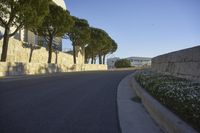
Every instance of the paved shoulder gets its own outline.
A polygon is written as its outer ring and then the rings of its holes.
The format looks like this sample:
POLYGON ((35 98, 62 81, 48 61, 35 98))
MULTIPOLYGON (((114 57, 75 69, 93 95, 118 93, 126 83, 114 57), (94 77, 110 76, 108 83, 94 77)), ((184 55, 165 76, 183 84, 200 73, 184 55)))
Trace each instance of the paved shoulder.
POLYGON ((125 77, 120 83, 118 87, 118 94, 117 98, 118 104, 118 108, 120 124, 122 132, 123 133, 160 133, 162 132, 158 126, 155 123, 137 98, 136 94, 131 86, 130 82, 131 80, 132 75, 128 75, 130 76, 125 77), (135 101, 131 100, 133 99, 137 100, 135 101))

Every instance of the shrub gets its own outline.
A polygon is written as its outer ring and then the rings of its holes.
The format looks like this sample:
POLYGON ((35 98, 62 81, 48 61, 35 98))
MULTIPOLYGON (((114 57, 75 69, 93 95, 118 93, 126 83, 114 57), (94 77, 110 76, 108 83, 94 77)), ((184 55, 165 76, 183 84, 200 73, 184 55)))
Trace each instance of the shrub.
POLYGON ((168 75, 164 75, 156 73, 150 71, 146 72, 137 73, 135 77, 137 82, 161 103, 171 110, 171 111, 175 113, 192 126, 199 131, 200 131, 200 83, 196 83, 182 78, 179 78, 168 75))
POLYGON ((115 63, 115 67, 118 68, 126 68, 131 67, 131 62, 129 60, 125 59, 119 59, 121 60, 117 60, 115 63))

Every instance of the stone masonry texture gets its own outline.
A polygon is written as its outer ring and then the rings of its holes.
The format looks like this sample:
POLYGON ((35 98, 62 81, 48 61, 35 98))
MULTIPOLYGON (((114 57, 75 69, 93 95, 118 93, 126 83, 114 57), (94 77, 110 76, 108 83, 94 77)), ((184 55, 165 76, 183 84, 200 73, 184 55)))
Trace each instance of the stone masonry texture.
POLYGON ((160 72, 174 75, 175 76, 176 76, 193 80, 200 81, 200 46, 195 46, 197 47, 194 47, 166 54, 158 56, 152 59, 152 69, 158 72, 160 72))
MULTIPOLYGON (((48 58, 48 52, 46 48, 42 47, 39 49, 35 49, 33 52, 32 59, 31 63, 27 62, 29 61, 30 48, 26 48, 24 47, 22 42, 14 39, 10 39, 8 48, 7 57, 7 62, 0 62, 0 76, 16 75, 35 74, 41 74, 59 72, 83 71, 106 70, 107 70, 107 65, 84 64, 84 58, 83 54, 79 51, 77 54, 77 63, 75 66, 73 63, 73 56, 69 54, 61 52, 58 53, 57 64, 55 64, 56 56, 56 55, 53 51, 52 56, 52 64, 48 64, 47 62, 48 58)), ((2 47, 3 43, 1 39, 0 44, 0 57, 1 55, 2 47)))

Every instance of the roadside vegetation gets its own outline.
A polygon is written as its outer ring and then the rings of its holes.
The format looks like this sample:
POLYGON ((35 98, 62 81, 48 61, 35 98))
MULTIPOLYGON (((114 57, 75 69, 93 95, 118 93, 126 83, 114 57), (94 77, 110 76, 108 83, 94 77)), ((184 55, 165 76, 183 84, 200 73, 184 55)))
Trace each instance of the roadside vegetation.
POLYGON ((119 59, 121 60, 117 60, 115 63, 115 67, 118 68, 127 68, 131 67, 131 62, 129 60, 125 59, 119 59))
POLYGON ((40 46, 35 46, 35 44, 31 44, 28 42, 24 42, 24 46, 31 49, 30 54, 29 62, 31 62, 32 53, 34 49, 36 49, 41 46, 46 46, 49 54, 48 58, 47 63, 51 63, 52 53, 53 51, 57 54, 59 50, 59 46, 55 46, 59 44, 54 44, 54 39, 58 37, 62 37, 64 39, 70 39, 72 43, 73 49, 73 53, 74 65, 76 62, 77 52, 85 53, 85 63, 97 64, 96 59, 98 58, 99 64, 105 64, 105 59, 107 55, 111 54, 117 50, 117 44, 104 30, 90 26, 87 20, 70 15, 70 11, 64 9, 57 5, 51 0, 0 0, 0 26, 4 28, 4 33, 0 36, 0 40, 3 39, 3 44, 1 57, 0 61, 6 62, 7 58, 7 52, 9 43, 9 39, 21 30, 24 29, 31 31, 40 38, 46 41, 41 42, 43 43, 42 45, 40 40, 40 46))
POLYGON ((99 64, 103 64, 107 63, 105 61, 106 55, 114 53, 117 49, 117 43, 110 37, 108 33, 107 33, 103 30, 98 28, 90 27, 90 39, 88 43, 89 44, 87 48, 86 46, 85 53, 85 59, 86 63, 89 63, 90 60, 92 65, 93 64, 97 63, 96 62, 97 57, 99 61, 99 64))
POLYGON ((3 44, 1 57, 1 61, 4 62, 6 61, 7 57, 7 52, 9 43, 9 39, 17 33, 17 32, 25 27, 28 28, 32 28, 36 27, 41 24, 45 16, 48 14, 49 10, 49 6, 50 0, 0 0, 0 27, 1 25, 4 29, 4 31, 3 36, 0 37, 1 39, 3 38, 3 44), (14 28, 13 32, 12 30, 11 32, 11 28, 14 28))
POLYGON ((140 85, 145 89, 162 104, 164 105, 188 123, 197 130, 200 131, 200 83, 198 83, 188 80, 181 78, 174 77, 169 75, 165 75, 148 71, 144 71, 137 74, 136 74, 135 78, 140 85))

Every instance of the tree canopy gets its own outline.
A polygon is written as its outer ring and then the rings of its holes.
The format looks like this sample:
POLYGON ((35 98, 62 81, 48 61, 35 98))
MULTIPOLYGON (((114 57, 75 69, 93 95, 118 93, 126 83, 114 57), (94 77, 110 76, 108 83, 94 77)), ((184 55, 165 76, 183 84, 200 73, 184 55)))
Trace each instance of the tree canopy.
MULTIPOLYGON (((20 29, 24 28, 31 31, 40 36, 44 38, 48 44, 47 48, 49 52, 48 63, 51 63, 52 51, 56 52, 58 48, 53 41, 56 37, 63 37, 64 35, 72 41, 73 50, 74 64, 76 64, 76 57, 78 52, 76 48, 80 46, 82 53, 85 49, 86 56, 86 60, 92 59, 93 64, 97 56, 99 59, 99 64, 105 64, 106 55, 111 54, 117 50, 117 43, 103 30, 98 28, 90 27, 87 20, 78 18, 70 15, 69 11, 64 10, 63 8, 57 5, 50 0, 0 0, 0 26, 4 27, 4 34, 0 38, 3 38, 3 46, 2 50, 1 61, 6 61, 9 38, 17 33, 20 29), (16 28, 11 31, 11 29, 16 28)), ((31 46, 32 51, 35 49, 31 46)))
POLYGON ((41 24, 43 20, 43 19, 48 12, 49 4, 50 0, 0 0, 0 26, 1 26, 5 29, 2 37, 3 39, 3 46, 1 58, 1 61, 6 61, 9 38, 17 33, 21 28, 25 27, 29 27, 29 28, 37 26, 41 24), (15 30, 11 32, 10 28, 12 27, 16 29, 15 30))
POLYGON ((91 63, 93 64, 94 62, 94 60, 98 55, 99 59, 99 64, 105 64, 105 59, 106 55, 111 54, 117 50, 117 43, 103 30, 98 28, 90 27, 91 33, 90 37, 91 35, 90 41, 88 47, 86 47, 86 61, 88 61, 90 57, 91 59, 91 63))
POLYGON ((89 43, 90 39, 90 32, 89 25, 87 21, 88 20, 82 19, 80 19, 76 17, 73 17, 74 23, 75 21, 74 25, 67 34, 72 42, 73 48, 73 54, 74 60, 74 64, 76 64, 76 46, 78 46, 82 48, 82 51, 86 45, 87 44, 89 43))
POLYGON ((48 43, 48 48, 49 52, 48 63, 51 63, 52 54, 52 50, 53 40, 55 37, 62 37, 67 31, 68 33, 70 29, 74 24, 74 22, 71 16, 70 15, 69 11, 64 10, 62 7, 58 6, 55 4, 50 4, 49 7, 49 14, 45 16, 43 23, 37 28, 37 31, 39 35, 44 37, 48 43))

